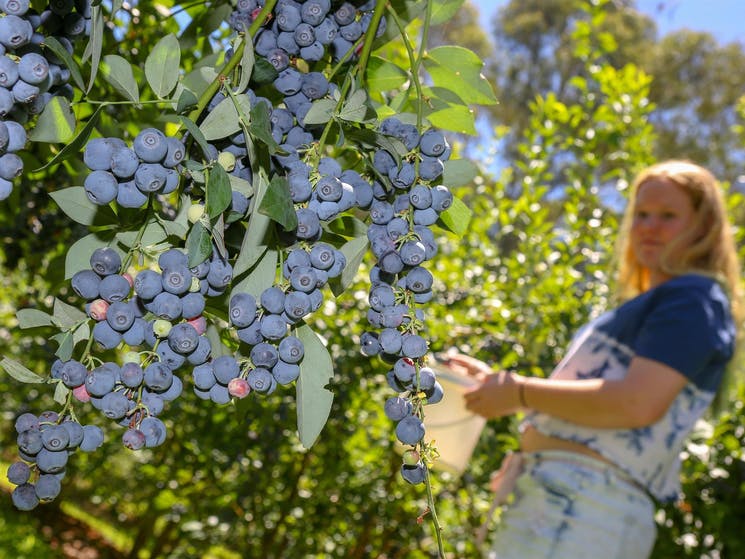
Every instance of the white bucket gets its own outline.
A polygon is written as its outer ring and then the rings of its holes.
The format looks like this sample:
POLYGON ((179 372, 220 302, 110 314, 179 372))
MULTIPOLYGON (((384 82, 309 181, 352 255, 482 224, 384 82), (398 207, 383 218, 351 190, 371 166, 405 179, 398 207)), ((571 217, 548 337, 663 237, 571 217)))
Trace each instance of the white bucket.
POLYGON ((477 385, 478 381, 472 377, 455 372, 443 364, 434 363, 428 366, 434 370, 437 379, 442 386, 444 395, 441 401, 424 407, 425 440, 433 442, 440 455, 432 467, 450 471, 458 476, 464 472, 477 444, 486 421, 484 417, 474 414, 466 409, 463 394, 467 389, 477 385))

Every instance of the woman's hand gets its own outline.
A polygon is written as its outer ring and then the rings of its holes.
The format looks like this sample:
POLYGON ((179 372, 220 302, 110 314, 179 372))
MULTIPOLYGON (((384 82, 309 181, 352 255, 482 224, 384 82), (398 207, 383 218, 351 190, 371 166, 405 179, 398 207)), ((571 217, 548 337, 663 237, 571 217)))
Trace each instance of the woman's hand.
POLYGON ((480 385, 464 393, 464 398, 467 410, 486 418, 496 418, 513 414, 520 409, 519 388, 522 378, 513 373, 502 371, 485 376, 480 385))
POLYGON ((447 366, 453 370, 454 372, 474 377, 482 383, 487 377, 495 372, 484 362, 468 355, 457 353, 446 353, 444 356, 447 366))

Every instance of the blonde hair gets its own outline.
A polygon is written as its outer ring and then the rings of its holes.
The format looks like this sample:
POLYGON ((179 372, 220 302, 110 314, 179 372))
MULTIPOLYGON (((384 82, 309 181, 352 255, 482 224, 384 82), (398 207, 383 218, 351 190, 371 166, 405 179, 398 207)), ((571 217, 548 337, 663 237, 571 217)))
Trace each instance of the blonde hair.
POLYGON ((638 262, 631 245, 630 233, 635 211, 636 197, 640 187, 650 179, 667 179, 680 187, 690 197, 695 213, 695 225, 677 238, 662 255, 662 271, 672 276, 693 272, 712 276, 722 283, 728 293, 735 322, 739 326, 742 319, 742 310, 739 261, 719 181, 707 169, 686 160, 669 160, 647 167, 636 178, 631 189, 629 201, 623 218, 618 241, 618 265, 617 276, 618 296, 623 300, 636 296, 650 288, 649 271, 638 262), (675 262, 671 261, 672 249, 680 245, 685 247, 675 252, 675 262))

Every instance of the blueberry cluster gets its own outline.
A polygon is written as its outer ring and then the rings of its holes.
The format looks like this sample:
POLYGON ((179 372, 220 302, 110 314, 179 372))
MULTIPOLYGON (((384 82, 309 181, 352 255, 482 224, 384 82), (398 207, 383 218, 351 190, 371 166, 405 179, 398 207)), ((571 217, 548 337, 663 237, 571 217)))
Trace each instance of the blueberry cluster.
MULTIPOLYGON (((379 148, 373 155, 373 167, 380 181, 374 184, 374 198, 369 209, 371 223, 367 233, 376 263, 371 270, 368 321, 375 329, 361 335, 361 349, 365 355, 380 355, 393 366, 387 376, 389 385, 401 395, 389 400, 386 405, 386 415, 398 422, 395 435, 405 445, 417 445, 424 437, 424 426, 420 417, 420 402, 434 403, 442 399, 442 389, 431 369, 424 365, 429 344, 421 334, 425 320, 418 306, 432 299, 433 276, 423 265, 437 253, 437 245, 430 227, 452 203, 453 197, 446 185, 432 184, 441 176, 450 149, 444 135, 435 129, 430 129, 420 135, 416 126, 403 123, 394 116, 381 121, 380 132, 401 142, 407 152, 400 162, 388 151, 379 148)), ((417 483, 424 480, 424 468, 421 461, 405 462, 402 467, 402 475, 408 482, 417 483)))
POLYGON ((4 0, 0 5, 3 15, 0 19, 0 195, 0 200, 6 199, 12 193, 12 181, 23 172, 23 163, 17 153, 26 143, 25 125, 31 117, 40 113, 54 95, 61 95, 73 100, 73 88, 68 84, 70 72, 55 54, 42 46, 46 36, 53 36, 69 53, 73 53, 73 41, 79 37, 88 35, 90 27, 90 0, 53 0, 41 14, 30 8, 30 0, 4 0))
MULTIPOLYGON (((347 55, 367 30, 372 19, 371 11, 374 7, 374 1, 367 2, 359 8, 348 2, 344 2, 331 11, 331 0, 308 0, 302 1, 280 0, 275 7, 270 25, 261 29, 254 39, 256 53, 268 59, 279 71, 287 67, 291 58, 298 57, 309 62, 321 60, 329 47, 337 61, 347 55)), ((229 18, 229 23, 234 30, 241 32, 248 28, 258 15, 264 3, 259 0, 237 0, 235 7, 229 18)), ((385 20, 384 19, 375 34, 379 35, 385 32, 385 20)))
POLYGON ((179 139, 165 136, 162 132, 154 128, 147 128, 138 133, 131 148, 121 138, 96 138, 88 142, 83 153, 84 162, 91 171, 84 181, 84 187, 89 199, 97 205, 105 205, 115 201, 119 205, 126 208, 141 208, 148 200, 148 196, 153 193, 168 194, 174 191, 179 185, 179 169, 185 156, 185 147, 179 139))
MULTIPOLYGON (((18 509, 26 511, 33 509, 41 502, 53 500, 61 491, 61 480, 64 476, 69 455, 78 449, 87 452, 97 449, 103 442, 103 432, 99 427, 92 425, 82 425, 68 416, 59 416, 55 411, 44 411, 39 416, 29 413, 23 413, 15 421, 18 451, 21 460, 14 462, 7 470, 7 479, 16 486, 12 493, 12 501, 18 509)), ((78 377, 85 374, 85 368, 76 361, 77 365, 69 365, 65 372, 78 377)))

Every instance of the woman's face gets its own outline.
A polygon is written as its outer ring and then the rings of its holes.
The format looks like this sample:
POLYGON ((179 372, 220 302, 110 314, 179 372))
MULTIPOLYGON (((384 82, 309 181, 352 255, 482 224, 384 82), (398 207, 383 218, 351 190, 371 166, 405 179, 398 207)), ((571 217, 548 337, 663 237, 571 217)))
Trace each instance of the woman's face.
MULTIPOLYGON (((640 185, 637 193, 631 231, 631 247, 640 265, 649 270, 651 286, 656 285, 670 277, 661 270, 661 258, 666 247, 675 239, 694 225, 695 212, 690 196, 679 186, 666 178, 651 178, 640 185)), ((674 253, 667 257, 675 260, 674 253)), ((676 248, 686 248, 682 246, 676 248)))

